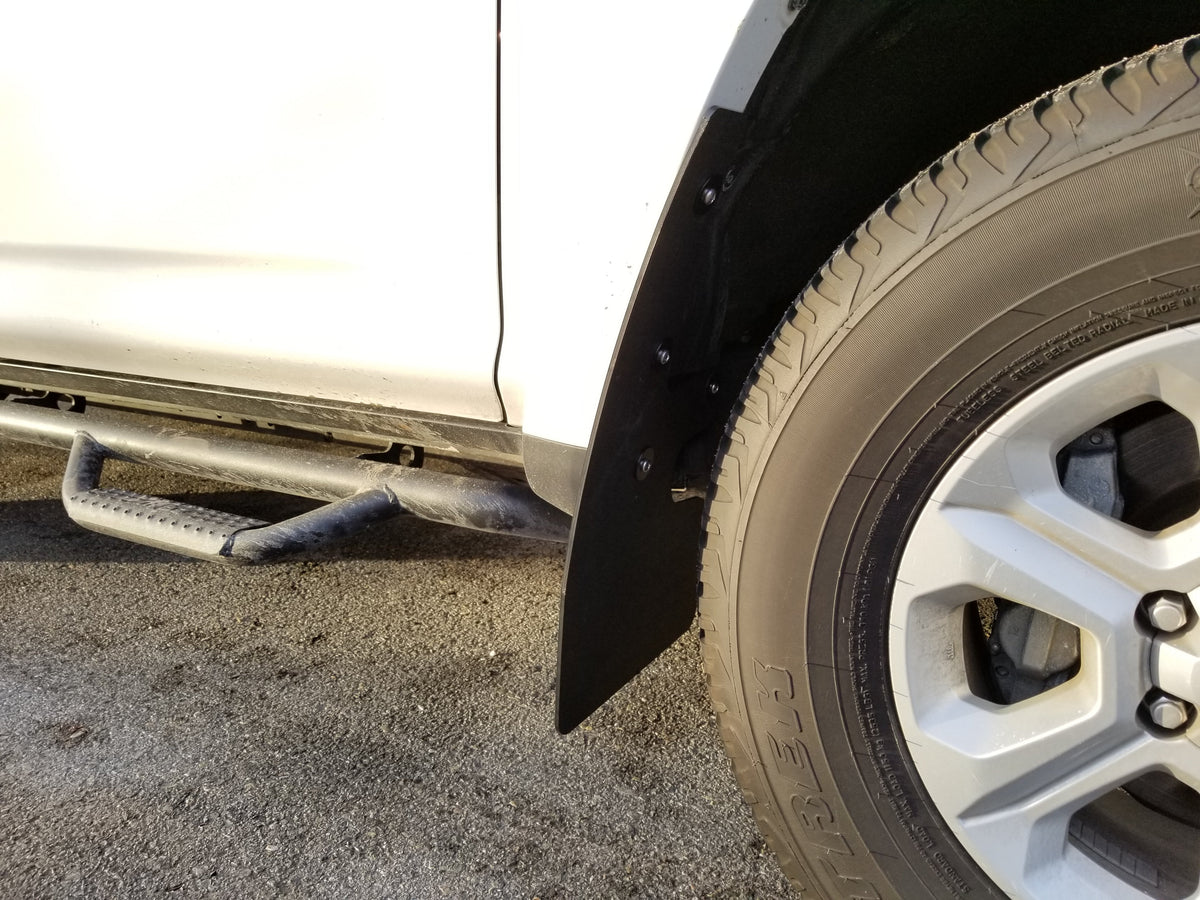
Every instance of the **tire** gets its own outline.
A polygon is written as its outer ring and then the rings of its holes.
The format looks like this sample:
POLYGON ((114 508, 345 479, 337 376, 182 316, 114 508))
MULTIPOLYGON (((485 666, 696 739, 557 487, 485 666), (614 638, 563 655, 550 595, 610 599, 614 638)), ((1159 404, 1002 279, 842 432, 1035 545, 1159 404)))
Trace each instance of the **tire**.
POLYGON ((709 494, 702 557, 700 623, 711 696, 736 775, 786 873, 799 889, 830 898, 1001 896, 1185 897, 1200 890, 1200 730, 1192 704, 1200 705, 1200 636, 1186 594, 1200 586, 1200 451, 1200 330, 1186 327, 1200 318, 1200 42, 1179 42, 1099 72, 1035 101, 952 151, 882 207, 843 245, 799 297, 760 357, 728 425, 709 494), (1163 592, 1184 627, 1142 599, 1163 592))

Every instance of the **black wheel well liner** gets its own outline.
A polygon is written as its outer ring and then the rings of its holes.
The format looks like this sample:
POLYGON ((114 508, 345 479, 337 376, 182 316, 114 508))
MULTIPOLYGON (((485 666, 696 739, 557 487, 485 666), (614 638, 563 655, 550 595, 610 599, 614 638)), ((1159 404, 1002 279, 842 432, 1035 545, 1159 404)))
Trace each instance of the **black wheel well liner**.
POLYGON ((659 226, 625 321, 594 431, 569 550, 560 632, 557 720, 560 730, 569 731, 686 630, 694 616, 702 500, 717 445, 742 382, 784 311, 838 244, 889 197, 941 154, 1017 107, 1095 68, 1200 30, 1200 4, 1172 1, 1149 4, 1128 0, 879 0, 810 0, 786 34, 743 114, 715 109, 699 131, 659 226))

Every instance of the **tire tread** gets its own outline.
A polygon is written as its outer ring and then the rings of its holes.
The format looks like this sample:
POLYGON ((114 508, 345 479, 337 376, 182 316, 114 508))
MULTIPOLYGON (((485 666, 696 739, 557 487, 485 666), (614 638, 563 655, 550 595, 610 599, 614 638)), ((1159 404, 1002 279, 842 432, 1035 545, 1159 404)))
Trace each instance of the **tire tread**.
POLYGON ((822 863, 822 847, 796 847, 765 782, 738 681, 733 584, 736 567, 738 525, 747 510, 750 484, 784 404, 848 330, 860 305, 932 240, 950 230, 1000 196, 1079 155, 1096 150, 1149 125, 1200 114, 1200 39, 1188 38, 1098 71, 1041 97, 961 143, 896 193, 844 242, 807 285, 767 343, 740 394, 719 448, 708 496, 702 533, 699 602, 702 654, 712 704, 735 776, 785 874, 802 894, 846 898, 873 896, 871 884, 840 876, 822 863))

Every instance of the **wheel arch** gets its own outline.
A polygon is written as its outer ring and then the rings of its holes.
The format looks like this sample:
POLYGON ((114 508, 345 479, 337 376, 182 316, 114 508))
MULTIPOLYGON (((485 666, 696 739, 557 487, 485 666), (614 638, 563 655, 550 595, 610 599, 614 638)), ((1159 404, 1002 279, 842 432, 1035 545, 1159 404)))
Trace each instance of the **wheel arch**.
POLYGON ((660 224, 630 304, 594 428, 573 527, 561 614, 557 718, 560 730, 569 731, 685 631, 694 617, 702 500, 718 440, 742 382, 777 321, 817 269, 871 212, 941 153, 1021 104, 1098 67, 1200 29, 1200 11, 1192 3, 1060 2, 904 0, 867 4, 846 0, 789 1, 800 8, 742 114, 713 108, 702 122, 660 224))

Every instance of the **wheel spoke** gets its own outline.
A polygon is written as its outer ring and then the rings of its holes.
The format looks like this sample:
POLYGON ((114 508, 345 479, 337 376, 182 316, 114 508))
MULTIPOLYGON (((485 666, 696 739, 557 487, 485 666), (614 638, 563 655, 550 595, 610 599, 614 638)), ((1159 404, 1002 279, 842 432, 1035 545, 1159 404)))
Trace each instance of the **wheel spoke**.
POLYGON ((1200 583, 1200 513, 1167 529, 1147 541, 1147 564, 1159 575, 1161 588, 1186 591, 1187 589, 1175 585, 1189 585, 1193 588, 1200 583))
POLYGON ((1181 740, 1162 741, 1162 754, 1161 765, 1178 780, 1200 794, 1200 751, 1192 741, 1181 740))
MULTIPOLYGON (((1153 365, 1158 397, 1174 409, 1188 418, 1196 430, 1200 433, 1200 361, 1195 357, 1193 344, 1184 344, 1180 349, 1155 361, 1153 365)), ((1200 329, 1192 328, 1186 329, 1194 334, 1200 334, 1200 329)))
POLYGON ((1086 566, 1125 583, 1140 596, 1154 590, 1171 589, 1185 592, 1200 584, 1200 514, 1153 536, 1085 507, 1062 490, 1052 469, 1048 446, 1044 454, 1031 452, 1028 445, 1014 447, 990 436, 982 454, 974 459, 960 461, 952 479, 953 485, 936 493, 932 506, 940 506, 968 541, 979 541, 989 528, 998 529, 1004 536, 990 539, 999 554, 1019 559, 1022 566, 1038 567, 1044 557, 1016 557, 1003 551, 1003 541, 1018 541, 1025 550, 1048 550, 1057 564, 1069 564, 1075 572, 1086 566), (1017 529, 1028 531, 1028 535, 1020 538, 1017 529), (977 514, 977 520, 971 521, 969 512, 977 514))
MULTIPOLYGON (((1042 611, 1092 632, 1103 642, 1133 629, 1136 604, 1147 589, 1129 586, 1123 579, 1101 570, 1081 559, 1074 545, 1086 539, 1078 532, 1061 529, 1046 532, 1003 512, 953 506, 929 507, 921 518, 915 540, 911 541, 897 578, 906 585, 920 585, 922 596, 940 597, 952 605, 981 594, 1002 597, 1042 611), (972 589, 970 595, 954 588, 972 589)), ((1103 545, 1099 539, 1092 538, 1098 553, 1103 545)), ((907 592, 896 594, 901 600, 907 592)))
POLYGON ((916 719, 921 735, 920 747, 914 747, 914 755, 949 779, 962 781, 958 788, 947 792, 956 799, 952 808, 942 808, 945 815, 970 820, 1020 807, 1041 794, 1054 794, 1061 783, 1093 769, 1098 762, 1145 738, 1131 713, 1117 714, 1112 703, 1104 703, 1085 681, 1075 681, 1010 707, 999 707, 971 696, 957 696, 923 708, 916 719))
POLYGON ((1102 889, 1106 897, 1144 896, 1117 878, 1110 876, 1070 847, 1068 837, 1072 815, 1086 804, 1161 764, 1162 748, 1157 739, 1141 734, 1076 761, 1072 772, 1041 787, 1038 792, 1006 805, 991 806, 957 820, 962 833, 978 845, 990 847, 991 862, 1014 880, 1003 887, 1016 895, 1062 896, 1059 890, 1074 886, 1077 891, 1083 878, 1102 889))

